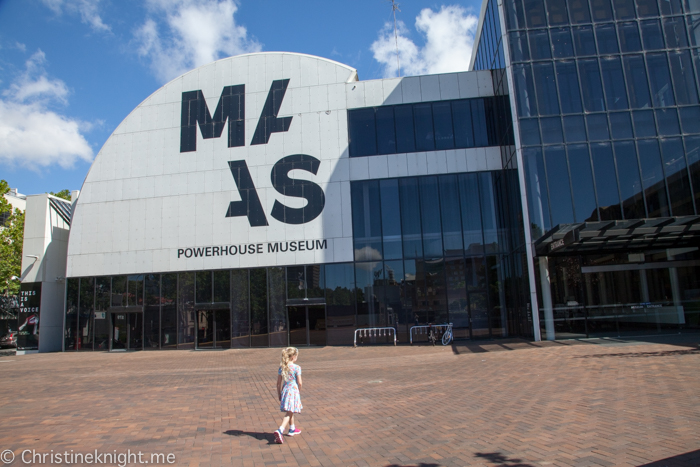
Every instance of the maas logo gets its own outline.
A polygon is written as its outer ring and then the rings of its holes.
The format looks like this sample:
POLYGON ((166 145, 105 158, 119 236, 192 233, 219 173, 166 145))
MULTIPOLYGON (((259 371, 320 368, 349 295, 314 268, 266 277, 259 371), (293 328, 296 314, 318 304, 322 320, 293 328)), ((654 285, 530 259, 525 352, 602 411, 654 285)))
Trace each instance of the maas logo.
MULTIPOLYGON (((212 117, 201 90, 182 92, 180 153, 196 151, 197 131, 198 126, 203 139, 220 138, 228 121, 228 147, 245 147, 245 85, 225 86, 212 117)), ((302 208, 291 208, 275 200, 270 216, 277 220, 289 224, 303 224, 309 222, 319 216, 325 206, 325 196, 321 186, 306 180, 296 180, 289 177, 289 172, 293 170, 303 170, 316 175, 321 162, 312 156, 304 154, 294 154, 282 158, 271 169, 271 181, 274 188, 282 195, 307 199, 307 204, 302 208)), ((252 227, 269 225, 245 160, 228 161, 228 163, 240 195, 241 201, 231 202, 226 213, 226 217, 246 217, 252 227)), ((272 133, 289 131, 293 116, 278 118, 278 113, 289 83, 289 79, 273 81, 252 139, 250 145, 267 144, 272 133)))

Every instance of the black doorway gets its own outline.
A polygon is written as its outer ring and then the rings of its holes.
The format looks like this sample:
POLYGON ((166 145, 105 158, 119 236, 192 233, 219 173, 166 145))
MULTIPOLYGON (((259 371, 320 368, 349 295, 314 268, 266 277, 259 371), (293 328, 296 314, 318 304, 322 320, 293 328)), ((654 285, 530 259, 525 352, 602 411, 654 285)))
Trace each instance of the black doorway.
POLYGON ((291 306, 287 307, 288 317, 289 340, 290 346, 307 346, 311 345, 322 346, 326 346, 326 329, 325 306, 321 305, 312 306, 308 305, 306 306, 291 306))

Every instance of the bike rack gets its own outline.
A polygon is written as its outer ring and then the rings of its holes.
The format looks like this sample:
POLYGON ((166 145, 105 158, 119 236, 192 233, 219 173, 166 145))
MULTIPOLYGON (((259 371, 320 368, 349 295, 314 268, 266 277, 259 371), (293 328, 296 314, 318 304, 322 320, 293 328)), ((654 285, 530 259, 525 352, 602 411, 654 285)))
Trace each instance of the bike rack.
POLYGON ((357 341, 358 333, 360 337, 379 337, 388 336, 393 334, 394 345, 396 346, 397 343, 396 332, 395 328, 391 327, 374 327, 372 328, 362 328, 354 330, 354 347, 357 347, 357 341))
MULTIPOLYGON (((409 332, 410 342, 411 346, 413 343, 414 328, 417 332, 414 334, 427 334, 429 325, 418 325, 410 328, 409 332)), ((447 324, 440 324, 432 325, 432 328, 436 329, 436 330, 444 332, 453 327, 453 323, 449 323, 447 324)))

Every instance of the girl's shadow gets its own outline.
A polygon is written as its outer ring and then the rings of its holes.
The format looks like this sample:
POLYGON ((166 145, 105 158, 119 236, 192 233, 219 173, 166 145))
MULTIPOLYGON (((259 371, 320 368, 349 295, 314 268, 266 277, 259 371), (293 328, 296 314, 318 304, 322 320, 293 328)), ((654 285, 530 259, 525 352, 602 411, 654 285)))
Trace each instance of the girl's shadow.
POLYGON ((276 444, 274 441, 274 433, 254 432, 250 432, 238 430, 229 430, 224 432, 226 435, 239 437, 242 436, 249 436, 255 438, 259 440, 264 440, 268 441, 268 444, 276 444))

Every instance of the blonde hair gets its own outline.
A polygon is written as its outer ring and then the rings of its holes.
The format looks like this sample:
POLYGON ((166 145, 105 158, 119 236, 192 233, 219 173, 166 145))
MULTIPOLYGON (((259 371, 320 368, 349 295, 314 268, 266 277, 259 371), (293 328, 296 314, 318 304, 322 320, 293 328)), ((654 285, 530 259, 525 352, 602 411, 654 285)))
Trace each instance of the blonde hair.
POLYGON ((281 361, 280 366, 283 379, 285 382, 288 379, 290 370, 289 366, 293 358, 298 355, 299 351, 296 347, 288 347, 282 350, 281 361))

